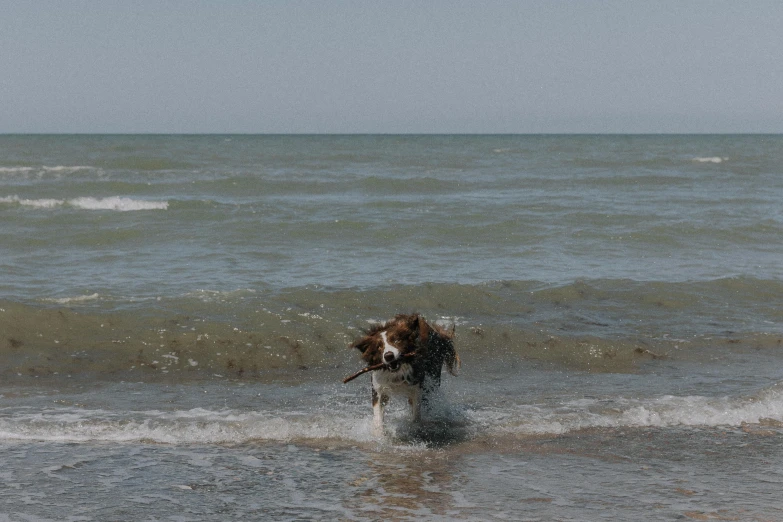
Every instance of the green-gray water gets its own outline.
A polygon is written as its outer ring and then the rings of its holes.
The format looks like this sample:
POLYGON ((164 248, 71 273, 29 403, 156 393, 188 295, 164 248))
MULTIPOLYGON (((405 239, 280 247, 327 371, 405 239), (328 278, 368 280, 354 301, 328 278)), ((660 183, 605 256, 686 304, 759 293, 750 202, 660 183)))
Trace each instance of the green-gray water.
POLYGON ((0 438, 4 484, 0 520, 213 519, 455 519, 606 520, 695 518, 774 519, 783 515, 776 491, 783 477, 779 444, 783 435, 783 204, 783 136, 22 136, 0 135, 0 438), (371 438, 368 383, 360 380, 344 386, 340 380, 362 366, 346 345, 369 322, 412 310, 456 328, 463 373, 444 379, 444 397, 422 426, 410 426, 397 406, 385 440, 371 438))

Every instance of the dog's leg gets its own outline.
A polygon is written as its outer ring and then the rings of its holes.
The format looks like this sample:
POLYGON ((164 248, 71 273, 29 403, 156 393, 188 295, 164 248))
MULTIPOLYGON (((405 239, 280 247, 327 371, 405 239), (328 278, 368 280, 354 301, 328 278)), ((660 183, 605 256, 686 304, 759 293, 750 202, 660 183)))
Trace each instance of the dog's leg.
POLYGON ((417 423, 421 421, 422 393, 421 389, 417 386, 412 389, 408 398, 408 402, 411 408, 412 420, 417 423))
POLYGON ((379 392, 373 384, 372 391, 373 419, 373 434, 380 437, 383 433, 384 409, 385 406, 388 401, 388 397, 379 392))

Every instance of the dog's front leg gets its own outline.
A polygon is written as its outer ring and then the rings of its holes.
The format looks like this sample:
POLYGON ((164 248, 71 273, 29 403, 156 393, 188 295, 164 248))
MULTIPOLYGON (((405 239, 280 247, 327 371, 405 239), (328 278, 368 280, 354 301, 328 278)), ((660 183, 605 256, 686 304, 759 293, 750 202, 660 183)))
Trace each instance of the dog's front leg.
POLYGON ((373 382, 372 393, 373 417, 373 433, 375 436, 379 436, 383 435, 384 409, 385 406, 388 401, 388 397, 386 396, 376 388, 375 384, 373 382))
POLYGON ((415 422, 421 422, 422 393, 420 387, 414 387, 410 392, 408 399, 409 404, 411 409, 412 420, 415 422))

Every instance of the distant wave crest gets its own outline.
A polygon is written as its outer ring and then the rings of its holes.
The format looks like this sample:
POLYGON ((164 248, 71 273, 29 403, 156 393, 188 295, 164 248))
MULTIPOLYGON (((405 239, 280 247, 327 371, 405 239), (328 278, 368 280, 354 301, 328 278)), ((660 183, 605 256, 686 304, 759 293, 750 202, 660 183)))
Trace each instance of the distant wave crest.
POLYGON ((65 173, 88 170, 100 170, 96 167, 80 165, 69 166, 65 165, 58 165, 56 166, 39 166, 35 167, 29 166, 22 166, 4 167, 0 166, 0 173, 11 174, 43 173, 49 172, 60 173, 65 173))
POLYGON ((56 298, 51 298, 45 299, 45 301, 54 303, 62 305, 67 305, 77 303, 82 303, 95 300, 100 298, 100 296, 97 292, 92 294, 72 297, 56 298))
POLYGON ((116 196, 103 198, 83 197, 68 199, 54 199, 50 198, 28 199, 15 196, 0 197, 0 204, 15 205, 44 209, 63 207, 69 207, 86 210, 136 211, 141 210, 168 210, 168 202, 144 200, 116 196))
POLYGON ((168 202, 164 201, 155 201, 137 200, 129 198, 119 197, 97 198, 84 197, 69 200, 68 204, 75 207, 90 210, 109 210, 124 211, 147 210, 166 210, 168 207, 168 202))
POLYGON ((729 158, 727 157, 711 156, 713 157, 696 157, 692 159, 693 162, 700 163, 713 163, 718 164, 729 160, 729 158))

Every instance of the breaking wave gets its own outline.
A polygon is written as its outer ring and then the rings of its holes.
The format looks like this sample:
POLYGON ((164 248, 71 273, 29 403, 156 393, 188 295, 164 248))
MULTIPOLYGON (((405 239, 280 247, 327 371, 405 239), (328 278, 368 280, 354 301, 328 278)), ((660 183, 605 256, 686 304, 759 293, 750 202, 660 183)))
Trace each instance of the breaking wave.
MULTIPOLYGON (((287 441, 330 440, 365 443, 375 440, 371 427, 371 414, 366 404, 344 401, 338 408, 330 409, 316 406, 312 411, 279 409, 263 411, 197 408, 174 411, 127 411, 91 410, 71 407, 53 408, 42 411, 25 408, 6 408, 0 411, 0 440, 30 440, 60 442, 144 442, 168 444, 239 444, 254 441, 287 441)), ((549 436, 594 429, 695 428, 729 427, 754 432, 764 430, 783 434, 783 387, 776 385, 750 397, 662 396, 643 399, 579 400, 555 406, 509 404, 500 409, 478 406, 468 409, 448 405, 424 420, 420 430, 438 431, 442 438, 449 431, 461 440, 479 437, 549 436)), ((391 439, 401 440, 416 434, 403 411, 396 411, 388 418, 387 433, 391 439)))
POLYGON ((170 204, 166 201, 158 201, 142 200, 120 196, 100 198, 88 197, 82 197, 67 199, 42 198, 38 199, 26 199, 15 195, 0 198, 0 204, 15 205, 40 209, 49 209, 61 207, 69 207, 84 210, 108 210, 121 212, 147 210, 166 210, 170 204))
POLYGON ((587 429, 660 428, 683 427, 714 427, 723 426, 740 428, 746 425, 760 425, 783 431, 783 389, 779 384, 752 396, 740 397, 672 396, 668 395, 644 399, 629 399, 621 397, 609 399, 582 399, 563 404, 556 409, 526 405, 517 407, 513 411, 489 410, 484 414, 484 423, 495 431, 508 434, 539 435, 557 435, 587 429))
POLYGON ((39 176, 43 176, 49 174, 59 175, 60 174, 68 174, 83 171, 97 171, 102 170, 96 167, 78 165, 72 166, 59 165, 55 166, 24 166, 0 167, 0 175, 13 176, 19 175, 24 176, 34 175, 39 176))
POLYGON ((265 371, 328 368, 343 364, 349 374, 357 370, 355 354, 346 348, 364 327, 402 312, 420 312, 431 321, 456 326, 458 352, 467 357, 495 356, 538 360, 592 372, 630 373, 648 361, 679 357, 699 358, 717 351, 735 352, 750 349, 777 350, 783 340, 780 311, 773 304, 783 290, 779 281, 745 278, 728 278, 705 282, 683 283, 638 282, 621 280, 582 281, 556 286, 518 280, 476 285, 449 284, 403 285, 365 289, 328 289, 304 286, 274 293, 261 287, 222 292, 202 290, 178 297, 133 296, 119 297, 93 289, 42 298, 35 303, 0 301, 0 375, 100 375, 106 378, 198 378, 211 374, 249 378, 265 371))
POLYGON ((713 157, 694 157, 692 161, 698 163, 710 163, 719 164, 729 160, 729 157, 711 156, 713 157))

